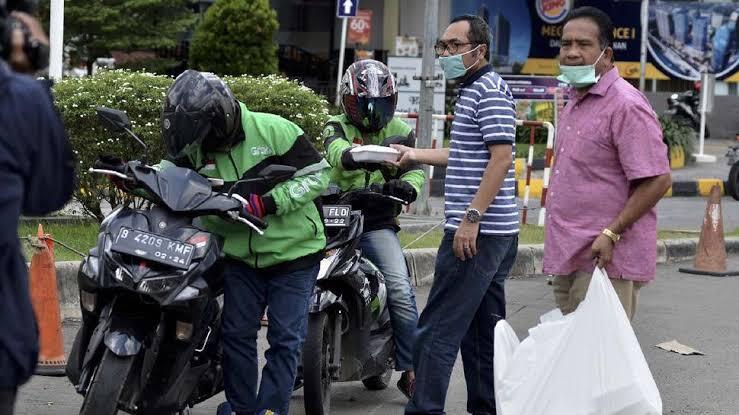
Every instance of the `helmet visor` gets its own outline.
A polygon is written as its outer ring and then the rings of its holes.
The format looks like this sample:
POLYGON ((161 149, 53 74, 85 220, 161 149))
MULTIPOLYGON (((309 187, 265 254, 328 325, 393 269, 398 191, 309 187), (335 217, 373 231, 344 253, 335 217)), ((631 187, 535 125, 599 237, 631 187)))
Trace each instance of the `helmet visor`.
POLYGON ((162 117, 162 130, 165 146, 169 157, 176 159, 192 155, 211 132, 211 117, 199 111, 194 112, 174 111, 165 111, 162 117))
POLYGON ((377 98, 357 97, 357 105, 360 112, 363 116, 363 126, 370 131, 376 131, 385 127, 394 116, 396 100, 396 95, 377 98))

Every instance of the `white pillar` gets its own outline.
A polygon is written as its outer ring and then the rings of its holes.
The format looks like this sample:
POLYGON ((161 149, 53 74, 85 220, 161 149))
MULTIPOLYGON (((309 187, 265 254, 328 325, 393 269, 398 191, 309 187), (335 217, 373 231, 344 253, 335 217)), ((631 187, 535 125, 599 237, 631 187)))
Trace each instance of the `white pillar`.
POLYGON ((63 52, 64 18, 64 0, 51 0, 50 5, 50 45, 49 68, 49 76, 51 80, 58 81, 62 79, 63 71, 63 52))

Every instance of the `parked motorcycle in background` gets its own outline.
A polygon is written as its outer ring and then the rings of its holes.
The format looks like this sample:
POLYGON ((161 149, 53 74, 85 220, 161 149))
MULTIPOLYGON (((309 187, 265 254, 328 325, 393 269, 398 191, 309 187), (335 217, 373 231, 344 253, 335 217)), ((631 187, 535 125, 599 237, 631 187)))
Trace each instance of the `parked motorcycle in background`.
MULTIPOLYGON (((678 93, 672 94, 667 100, 668 107, 663 114, 663 116, 674 121, 683 126, 693 129, 698 137, 701 123, 700 106, 700 86, 697 82, 694 89, 678 93)), ((710 131, 707 123, 705 126, 705 139, 710 138, 710 131)))
POLYGON ((730 148, 726 155, 728 159, 728 165, 731 166, 727 181, 727 194, 731 196, 736 200, 739 201, 739 134, 737 134, 737 143, 730 148))

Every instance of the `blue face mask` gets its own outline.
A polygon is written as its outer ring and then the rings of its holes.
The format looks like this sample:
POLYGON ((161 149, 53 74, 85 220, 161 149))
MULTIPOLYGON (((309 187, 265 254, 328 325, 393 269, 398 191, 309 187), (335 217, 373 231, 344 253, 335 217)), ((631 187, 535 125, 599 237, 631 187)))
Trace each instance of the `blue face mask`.
POLYGON ((567 83, 572 86, 578 88, 587 87, 593 85, 599 81, 601 75, 596 75, 595 68, 596 65, 603 55, 606 50, 603 50, 594 64, 590 65, 582 65, 576 66, 560 65, 560 69, 561 75, 557 76, 557 80, 567 83))
MULTIPOLYGON (((464 67, 463 56, 476 50, 480 45, 478 46, 465 53, 449 56, 439 56, 439 62, 446 79, 454 79, 462 77, 466 74, 469 68, 464 67)), ((479 61, 479 57, 478 59, 470 68, 475 66, 479 61)))

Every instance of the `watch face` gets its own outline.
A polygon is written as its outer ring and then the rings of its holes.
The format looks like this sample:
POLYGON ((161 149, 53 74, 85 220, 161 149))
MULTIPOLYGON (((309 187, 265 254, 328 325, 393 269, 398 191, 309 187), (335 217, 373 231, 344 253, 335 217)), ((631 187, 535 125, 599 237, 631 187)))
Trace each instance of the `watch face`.
POLYGON ((478 222, 480 218, 480 214, 477 210, 473 209, 471 209, 466 212, 466 216, 467 220, 471 223, 476 223, 478 222))

